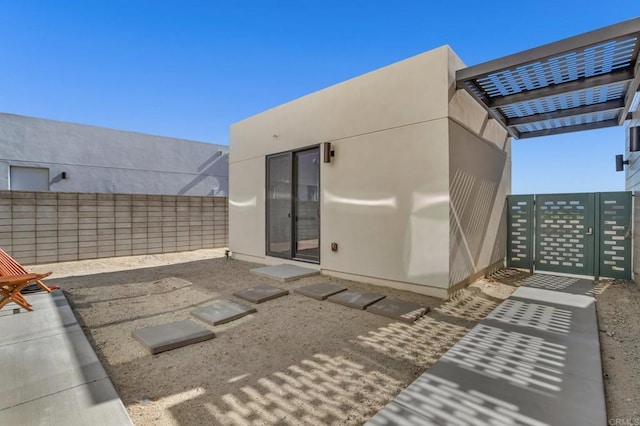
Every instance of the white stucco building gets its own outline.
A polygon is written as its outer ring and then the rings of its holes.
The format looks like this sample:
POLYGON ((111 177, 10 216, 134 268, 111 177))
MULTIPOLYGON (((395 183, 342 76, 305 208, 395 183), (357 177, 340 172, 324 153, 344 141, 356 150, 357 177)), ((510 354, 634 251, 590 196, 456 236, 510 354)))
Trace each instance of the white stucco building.
POLYGON ((0 113, 0 189, 70 192, 218 196, 228 196, 228 147, 220 145, 77 124, 9 114, 0 113))
POLYGON ((456 90, 455 71, 465 65, 447 45, 287 103, 232 125, 230 141, 230 247, 236 258, 268 264, 288 262, 319 268, 325 274, 443 297, 478 277, 494 265, 502 265, 505 254, 505 199, 511 188, 511 140, 505 130, 466 91, 456 90), (334 157, 325 155, 334 150, 334 157))

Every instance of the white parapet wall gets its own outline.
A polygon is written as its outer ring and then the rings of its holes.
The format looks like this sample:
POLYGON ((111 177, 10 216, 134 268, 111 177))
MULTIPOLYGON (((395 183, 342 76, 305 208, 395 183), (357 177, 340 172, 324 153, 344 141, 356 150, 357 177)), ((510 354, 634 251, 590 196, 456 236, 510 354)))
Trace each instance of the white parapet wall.
MULTIPOLYGON (((10 180, 12 170, 21 171, 27 168, 37 171, 42 169, 48 176, 48 190, 58 192, 122 193, 137 194, 217 196, 228 196, 228 150, 227 146, 104 128, 16 115, 0 113, 0 189, 26 189, 12 187, 10 180)), ((28 189, 43 190, 39 187, 28 189)))

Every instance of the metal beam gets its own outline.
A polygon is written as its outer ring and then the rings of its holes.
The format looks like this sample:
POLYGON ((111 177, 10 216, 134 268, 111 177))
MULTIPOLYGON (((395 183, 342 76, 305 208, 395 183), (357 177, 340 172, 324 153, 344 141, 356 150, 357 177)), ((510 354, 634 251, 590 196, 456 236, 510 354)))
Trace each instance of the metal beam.
POLYGON ((495 119, 507 132, 512 138, 519 139, 519 132, 514 128, 509 128, 505 123, 503 119, 494 111, 488 107, 485 101, 481 99, 471 90, 466 87, 463 89, 457 89, 459 90, 463 90, 467 92, 472 98, 476 100, 479 104, 489 115, 489 117, 495 119))
POLYGON ((551 43, 514 54, 508 56, 456 71, 456 80, 459 82, 472 79, 476 79, 480 77, 503 69, 507 69, 536 61, 542 61, 547 58, 579 49, 583 49, 592 45, 599 44, 610 40, 635 34, 640 34, 640 18, 635 18, 630 20, 592 31, 551 43))
POLYGON ((605 85, 629 81, 634 78, 634 70, 630 68, 624 68, 608 73, 559 84, 509 95, 489 99, 487 103, 490 108, 494 108, 556 95, 560 95, 586 89, 594 88, 605 85))
POLYGON ((596 104, 588 105, 567 109, 562 109, 547 113, 536 114, 522 117, 506 119, 506 126, 515 126, 549 120, 558 119, 585 114, 614 110, 623 108, 625 105, 623 98, 609 101, 596 104))
POLYGON ((640 87, 640 60, 639 58, 634 68, 635 70, 635 76, 627 88, 627 92, 624 100, 625 104, 624 107, 619 115, 618 124, 621 125, 623 124, 630 109, 632 105, 636 92, 640 87))
POLYGON ((537 137, 554 135, 567 133, 588 130, 600 129, 609 127, 618 126, 618 119, 612 119, 610 120, 601 121, 597 122, 579 125, 559 127, 557 128, 543 130, 528 132, 520 132, 520 139, 524 139, 537 137))

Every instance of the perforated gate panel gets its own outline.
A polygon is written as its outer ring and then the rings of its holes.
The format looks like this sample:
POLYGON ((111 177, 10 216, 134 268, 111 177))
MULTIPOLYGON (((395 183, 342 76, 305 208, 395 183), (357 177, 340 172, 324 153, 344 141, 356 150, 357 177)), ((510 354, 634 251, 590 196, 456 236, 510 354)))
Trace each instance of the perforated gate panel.
POLYGON ((631 193, 627 192, 600 193, 599 219, 600 225, 600 276, 622 279, 631 279, 631 193))
POLYGON ((534 195, 512 195, 507 198, 508 204, 508 225, 507 266, 528 269, 532 267, 533 257, 532 253, 533 241, 533 217, 534 195))
POLYGON ((594 208, 595 194, 591 193, 583 194, 564 194, 536 195, 536 270, 565 273, 580 275, 594 275, 594 208))
POLYGON ((632 196, 630 192, 608 192, 598 193, 527 195, 511 195, 507 197, 508 217, 507 266, 529 269, 535 266, 535 270, 591 276, 598 276, 622 279, 631 279, 632 203, 632 196))

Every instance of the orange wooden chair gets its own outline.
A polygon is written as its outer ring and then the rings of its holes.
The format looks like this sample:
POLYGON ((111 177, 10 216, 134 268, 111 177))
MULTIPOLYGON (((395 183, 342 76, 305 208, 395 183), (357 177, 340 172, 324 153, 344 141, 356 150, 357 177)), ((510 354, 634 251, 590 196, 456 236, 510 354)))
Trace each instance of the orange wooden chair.
MULTIPOLYGON (((24 275, 29 273, 27 270, 8 254, 4 250, 0 249, 0 276, 24 275)), ((35 282, 41 289, 50 293, 53 290, 38 278, 35 282)), ((50 272, 44 275, 45 277, 51 274, 50 272)))
POLYGON ((21 293, 21 291, 24 287, 50 275, 50 273, 44 274, 24 274, 16 275, 0 276, 0 309, 10 302, 13 302, 22 307, 28 311, 33 311, 32 306, 27 301, 21 293))

